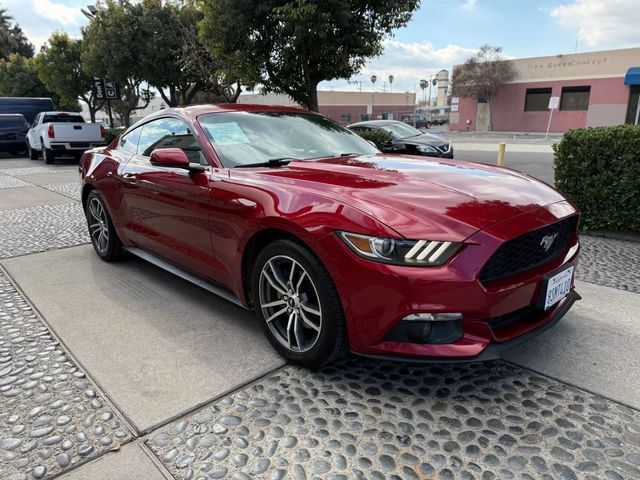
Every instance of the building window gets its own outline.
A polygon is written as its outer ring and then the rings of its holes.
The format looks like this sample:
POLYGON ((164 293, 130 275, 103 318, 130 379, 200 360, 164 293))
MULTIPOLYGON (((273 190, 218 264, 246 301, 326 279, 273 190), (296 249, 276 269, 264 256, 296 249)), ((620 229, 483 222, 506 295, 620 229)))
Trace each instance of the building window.
POLYGON ((577 111, 581 111, 588 110, 590 91, 590 86, 579 86, 577 87, 563 87, 560 103, 560 110, 577 111))
POLYGON ((361 114, 360 119, 362 121, 369 121, 370 119, 370 115, 368 114, 361 114))
POLYGON ((525 101, 524 111, 547 111, 549 102, 552 92, 552 88, 531 88, 526 90, 526 94, 525 101))
POLYGON ((340 121, 344 123, 350 123, 351 121, 351 114, 349 113, 343 114, 345 113, 341 114, 340 115, 340 121))

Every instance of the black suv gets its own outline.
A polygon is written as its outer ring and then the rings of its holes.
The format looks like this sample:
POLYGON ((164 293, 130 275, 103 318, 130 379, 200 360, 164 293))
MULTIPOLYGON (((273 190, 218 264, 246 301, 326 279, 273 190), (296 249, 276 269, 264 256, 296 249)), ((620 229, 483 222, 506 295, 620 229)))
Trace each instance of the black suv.
POLYGON ((7 152, 19 156, 25 156, 27 152, 26 135, 29 127, 25 118, 22 114, 0 114, 0 152, 7 152))

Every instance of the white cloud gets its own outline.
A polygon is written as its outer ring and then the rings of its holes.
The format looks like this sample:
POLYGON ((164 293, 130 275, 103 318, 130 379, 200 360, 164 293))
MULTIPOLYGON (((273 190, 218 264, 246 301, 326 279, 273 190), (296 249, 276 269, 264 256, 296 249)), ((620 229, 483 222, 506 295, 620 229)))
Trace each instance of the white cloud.
POLYGON ((590 46, 600 46, 615 47, 636 46, 640 41, 640 6, 637 0, 574 0, 551 9, 550 14, 559 24, 569 28, 573 28, 577 33, 579 40, 590 46))
MULTIPOLYGON (((353 80, 362 81, 362 90, 371 90, 372 86, 370 79, 371 75, 375 75, 378 79, 375 85, 376 91, 381 91, 383 87, 383 82, 387 82, 386 88, 388 92, 388 75, 394 75, 393 92, 415 91, 418 87, 419 81, 432 75, 443 69, 451 70, 453 65, 460 63, 478 51, 473 48, 468 48, 452 44, 437 49, 431 42, 424 42, 406 43, 391 39, 386 39, 384 54, 371 60, 353 80)), ((328 82, 324 82, 320 85, 320 89, 350 90, 355 91, 359 90, 360 85, 356 83, 348 84, 346 80, 335 80, 328 82)))
POLYGON ((475 9, 477 4, 477 0, 464 0, 466 1, 462 4, 460 6, 461 9, 469 10, 473 10, 475 9))
POLYGON ((73 8, 60 3, 56 3, 50 0, 32 0, 33 12, 37 15, 42 17, 64 25, 77 25, 83 22, 84 18, 79 8, 73 8))

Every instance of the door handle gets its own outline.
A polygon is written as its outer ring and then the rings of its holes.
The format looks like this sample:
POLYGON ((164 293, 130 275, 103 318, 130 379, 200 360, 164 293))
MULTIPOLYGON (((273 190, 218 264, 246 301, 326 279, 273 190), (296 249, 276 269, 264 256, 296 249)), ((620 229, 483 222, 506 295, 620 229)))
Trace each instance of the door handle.
POLYGON ((131 184, 135 184, 137 180, 136 175, 132 173, 131 173, 126 172, 121 175, 123 179, 124 182, 131 184))

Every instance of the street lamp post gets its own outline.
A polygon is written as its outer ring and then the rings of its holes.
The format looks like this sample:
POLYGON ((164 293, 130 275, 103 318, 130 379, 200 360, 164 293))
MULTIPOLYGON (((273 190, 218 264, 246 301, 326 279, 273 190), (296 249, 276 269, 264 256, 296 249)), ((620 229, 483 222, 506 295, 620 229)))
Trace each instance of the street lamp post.
POLYGON ((371 111, 371 115, 373 118, 373 114, 375 102, 375 84, 377 80, 377 76, 376 75, 372 75, 370 78, 370 79, 372 83, 372 98, 371 111))
POLYGON ((392 92, 392 84, 394 80, 394 76, 393 75, 389 75, 388 80, 389 82, 390 92, 392 92))

